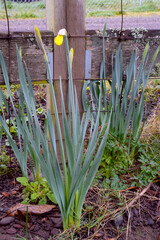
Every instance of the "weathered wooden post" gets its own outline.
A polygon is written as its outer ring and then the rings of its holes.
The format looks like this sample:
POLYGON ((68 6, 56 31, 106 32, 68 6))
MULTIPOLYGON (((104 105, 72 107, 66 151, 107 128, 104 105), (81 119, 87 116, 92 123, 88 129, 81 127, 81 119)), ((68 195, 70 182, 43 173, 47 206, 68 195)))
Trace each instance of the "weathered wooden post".
POLYGON ((73 47, 74 51, 73 70, 73 75, 74 83, 76 86, 77 91, 77 95, 79 100, 80 111, 82 112, 83 111, 82 106, 81 96, 82 96, 81 92, 83 83, 82 80, 84 80, 85 76, 85 0, 68 0, 67 3, 67 30, 70 37, 69 40, 70 47, 73 47))
MULTIPOLYGON (((53 13, 50 12, 51 16, 47 15, 48 21, 47 19, 47 24, 48 30, 53 30, 55 37, 60 29, 65 28, 67 31, 69 39, 69 46, 74 49, 74 56, 72 69, 73 73, 73 79, 75 86, 76 84, 78 98, 79 100, 80 112, 83 112, 81 101, 81 93, 83 82, 85 75, 85 0, 47 0, 54 8, 53 13), (54 24, 50 23, 50 20, 54 22, 54 24)), ((65 45, 59 46, 54 45, 54 87, 57 101, 57 105, 59 113, 61 119, 61 98, 60 91, 59 78, 61 75, 64 96, 65 102, 68 103, 68 76, 66 58, 65 45)), ((54 110, 53 113, 54 115, 54 110)))
MULTIPOLYGON (((66 28, 69 38, 69 45, 74 49, 73 72, 73 79, 75 84, 77 88, 77 92, 79 100, 79 103, 81 103, 81 96, 82 80, 84 79, 85 59, 85 4, 85 0, 55 0, 54 7, 54 34, 57 35, 58 31, 63 28, 66 28)), ((65 46, 61 47, 54 45, 54 79, 57 79, 61 76, 63 80, 63 87, 64 95, 67 99, 68 87, 68 77, 65 53, 65 46)), ((56 94, 57 100, 60 105, 61 101, 60 100, 59 81, 57 80, 54 83, 56 94)), ((60 113, 62 108, 59 108, 60 113)), ((66 102, 68 102, 67 100, 66 98, 66 102)), ((82 106, 81 109, 82 111, 82 106)))
MULTIPOLYGON (((58 31, 63 28, 66 28, 69 38, 69 44, 71 48, 72 46, 74 50, 73 73, 73 78, 75 83, 78 90, 77 92, 80 103, 81 101, 81 94, 82 80, 84 79, 85 59, 85 0, 47 0, 46 6, 46 10, 47 26, 48 30, 52 30, 54 33, 54 35, 57 35, 58 31)), ((58 104, 61 102, 59 98, 60 98, 59 83, 59 76, 61 76, 63 80, 63 86, 64 96, 66 96, 68 87, 67 86, 67 81, 68 76, 67 71, 67 67, 65 55, 65 49, 64 45, 60 47, 55 45, 54 46, 54 85, 56 92, 57 100, 58 104)))

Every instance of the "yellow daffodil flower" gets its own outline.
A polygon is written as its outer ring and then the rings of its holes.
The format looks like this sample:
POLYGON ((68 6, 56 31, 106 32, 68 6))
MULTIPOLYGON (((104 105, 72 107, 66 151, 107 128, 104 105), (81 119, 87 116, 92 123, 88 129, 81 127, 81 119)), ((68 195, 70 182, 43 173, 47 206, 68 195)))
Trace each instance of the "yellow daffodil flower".
POLYGON ((61 35, 57 35, 55 38, 55 44, 59 46, 62 45, 63 41, 63 36, 61 35))
POLYGON ((62 45, 63 41, 63 37, 67 35, 67 32, 65 28, 64 28, 60 30, 59 30, 58 34, 55 38, 55 44, 59 46, 62 45))
POLYGON ((73 61, 74 51, 72 47, 70 50, 69 56, 71 67, 72 69, 72 63, 73 61))
POLYGON ((35 26, 35 36, 37 43, 38 47, 40 48, 43 53, 45 59, 47 62, 48 58, 47 60, 47 55, 45 50, 44 45, 42 41, 42 38, 39 30, 37 26, 35 26))

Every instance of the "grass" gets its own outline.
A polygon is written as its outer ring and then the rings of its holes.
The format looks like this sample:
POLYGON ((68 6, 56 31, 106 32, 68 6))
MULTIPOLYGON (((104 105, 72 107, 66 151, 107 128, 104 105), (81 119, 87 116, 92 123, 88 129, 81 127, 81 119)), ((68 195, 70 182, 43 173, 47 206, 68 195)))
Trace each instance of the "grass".
MULTIPOLYGON (((96 0, 92 0, 92 2, 88 0, 86 10, 87 8, 87 16, 89 17, 93 16, 94 17, 113 16, 120 15, 121 13, 121 8, 120 1, 112 0, 112 2, 111 4, 109 0, 104 1, 103 3, 96 0)), ((129 14, 131 15, 135 13, 148 13, 148 14, 152 12, 156 13, 159 12, 160 8, 160 1, 158 0, 156 1, 151 1, 146 3, 142 3, 141 7, 138 3, 138 1, 130 1, 130 4, 128 0, 126 4, 124 0, 123 7, 124 15, 128 15, 129 14)))
MULTIPOLYGON (((29 18, 45 18, 45 2, 43 2, 21 3, 7 1, 7 8, 9 17, 13 19, 14 18, 18 19, 20 18, 24 19, 29 18)), ((2 7, 0 13, 0 18, 2 19, 6 19, 6 15, 3 4, 2 3, 2 7)))
MULTIPOLYGON (((16 18, 16 19, 20 18, 24 19, 29 18, 45 18, 45 1, 42 2, 40 1, 29 3, 19 3, 11 1, 7 1, 7 7, 10 19, 11 18, 16 18)), ((97 0, 87 0, 86 3, 86 13, 87 17, 104 17, 108 16, 108 17, 121 15, 121 10, 120 1, 116 0, 108 1, 110 0, 105 0, 101 1, 97 0)), ((158 14, 160 10, 160 0, 155 0, 157 1, 151 1, 148 3, 142 3, 141 7, 140 5, 139 7, 138 1, 131 1, 126 4, 125 5, 125 0, 123 5, 124 15, 146 14, 158 14)), ((0 19, 5 19, 6 17, 5 11, 4 9, 4 5, 2 4, 0 12, 0 19)))

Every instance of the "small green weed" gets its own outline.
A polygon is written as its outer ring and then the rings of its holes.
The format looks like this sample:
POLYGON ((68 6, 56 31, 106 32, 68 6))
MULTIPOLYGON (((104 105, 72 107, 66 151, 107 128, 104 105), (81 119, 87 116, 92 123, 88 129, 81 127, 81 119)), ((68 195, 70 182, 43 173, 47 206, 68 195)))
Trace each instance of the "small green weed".
POLYGON ((106 178, 110 178, 112 176, 113 172, 120 169, 126 171, 129 167, 129 162, 130 164, 127 147, 126 145, 119 142, 113 137, 110 135, 108 140, 103 154, 101 163, 99 168, 99 172, 103 174, 106 178))
POLYGON ((24 204, 35 203, 42 204, 46 204, 47 202, 47 198, 51 201, 56 204, 57 203, 54 195, 50 189, 46 180, 45 177, 43 177, 38 180, 34 182, 29 182, 28 178, 26 177, 18 177, 16 180, 21 183, 24 187, 23 191, 22 192, 22 196, 23 200, 22 203, 24 204))
POLYGON ((148 83, 145 90, 144 99, 146 103, 152 103, 156 102, 160 93, 160 79, 150 79, 148 82, 148 83))
POLYGON ((8 169, 8 165, 10 162, 10 156, 8 156, 6 151, 5 150, 3 146, 0 156, 0 175, 5 174, 6 173, 8 169))
POLYGON ((134 151, 131 151, 132 154, 128 154, 128 148, 129 146, 127 141, 124 143, 119 143, 117 140, 110 136, 109 140, 107 142, 106 147, 103 154, 101 163, 99 168, 99 172, 97 176, 103 183, 107 188, 118 190, 119 189, 126 189, 130 187, 137 186, 144 186, 150 182, 155 180, 158 175, 160 171, 160 144, 157 138, 154 139, 154 142, 146 143, 137 142, 132 141, 132 146, 134 151))

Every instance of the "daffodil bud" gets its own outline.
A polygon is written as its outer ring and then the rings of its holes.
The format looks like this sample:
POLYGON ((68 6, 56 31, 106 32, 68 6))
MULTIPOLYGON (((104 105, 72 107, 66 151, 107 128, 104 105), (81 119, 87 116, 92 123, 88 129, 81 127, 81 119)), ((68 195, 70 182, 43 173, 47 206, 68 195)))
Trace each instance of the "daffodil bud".
POLYGON ((67 32, 65 28, 64 28, 60 30, 59 29, 58 35, 65 36, 67 36, 67 32))
POLYGON ((38 47, 40 48, 43 53, 45 59, 47 62, 47 55, 45 50, 44 45, 42 41, 42 38, 39 30, 37 26, 35 26, 35 36, 38 47))
POLYGON ((73 60, 74 52, 73 48, 71 48, 69 54, 70 64, 72 69, 72 64, 73 60))

